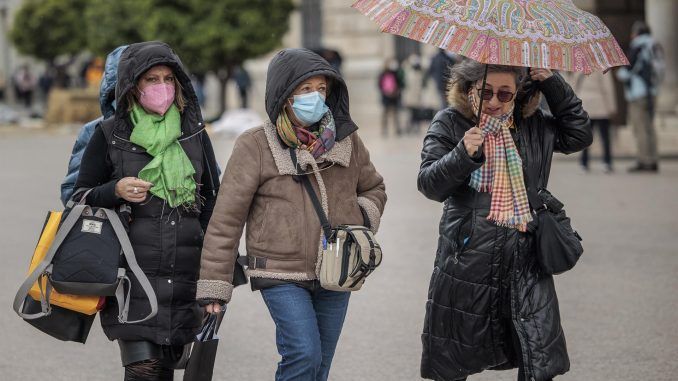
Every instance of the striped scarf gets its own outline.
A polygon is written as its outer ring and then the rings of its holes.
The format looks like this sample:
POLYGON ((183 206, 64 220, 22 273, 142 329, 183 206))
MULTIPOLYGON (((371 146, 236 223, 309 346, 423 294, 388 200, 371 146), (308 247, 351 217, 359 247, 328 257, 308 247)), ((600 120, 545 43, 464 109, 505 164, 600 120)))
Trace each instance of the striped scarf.
MULTIPOLYGON (((469 185, 479 192, 491 192, 490 212, 487 219, 493 221, 500 226, 515 228, 524 232, 528 222, 532 221, 523 175, 521 159, 509 130, 513 125, 513 107, 509 112, 497 118, 485 114, 481 114, 479 126, 484 136, 484 152, 486 160, 482 167, 472 173, 469 185)), ((469 99, 477 115, 478 103, 474 89, 469 92, 469 99)))
POLYGON ((277 118, 276 125, 277 132, 281 139, 288 147, 297 148, 304 146, 311 153, 314 158, 317 158, 329 150, 334 146, 336 137, 336 129, 334 120, 331 111, 328 111, 322 118, 318 124, 318 129, 314 131, 304 127, 294 126, 287 113, 292 111, 285 106, 277 118))

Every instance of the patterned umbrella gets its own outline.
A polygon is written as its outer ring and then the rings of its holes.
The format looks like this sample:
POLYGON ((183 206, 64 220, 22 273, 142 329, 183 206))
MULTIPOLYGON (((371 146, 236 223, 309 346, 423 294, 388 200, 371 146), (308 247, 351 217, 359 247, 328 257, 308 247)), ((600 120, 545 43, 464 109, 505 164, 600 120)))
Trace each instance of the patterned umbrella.
POLYGON ((598 17, 579 9, 569 0, 358 0, 352 6, 379 24, 381 31, 428 43, 483 63, 553 69, 589 73, 598 70, 605 71, 615 66, 628 65, 628 60, 609 30, 598 17))

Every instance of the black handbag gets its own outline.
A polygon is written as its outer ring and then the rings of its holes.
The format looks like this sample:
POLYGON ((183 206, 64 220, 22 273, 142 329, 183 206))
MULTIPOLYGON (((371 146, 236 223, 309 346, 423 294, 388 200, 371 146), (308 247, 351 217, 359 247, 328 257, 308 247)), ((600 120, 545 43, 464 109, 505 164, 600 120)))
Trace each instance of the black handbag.
POLYGON ((553 275, 562 273, 573 268, 583 253, 583 248, 581 244, 582 238, 572 227, 570 218, 566 216, 563 203, 558 200, 547 189, 541 189, 537 192, 528 192, 528 198, 533 210, 534 221, 528 225, 528 230, 534 234, 536 250, 536 259, 543 271, 548 274, 553 275))

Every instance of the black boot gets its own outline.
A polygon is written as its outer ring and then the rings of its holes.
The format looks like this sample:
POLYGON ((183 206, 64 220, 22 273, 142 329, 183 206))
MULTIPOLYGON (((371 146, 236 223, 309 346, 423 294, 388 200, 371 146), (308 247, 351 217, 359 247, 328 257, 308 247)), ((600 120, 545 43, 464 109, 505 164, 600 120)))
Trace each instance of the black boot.
POLYGON ((654 173, 658 172, 658 164, 656 163, 648 164, 638 163, 634 166, 629 168, 628 171, 630 173, 654 173))

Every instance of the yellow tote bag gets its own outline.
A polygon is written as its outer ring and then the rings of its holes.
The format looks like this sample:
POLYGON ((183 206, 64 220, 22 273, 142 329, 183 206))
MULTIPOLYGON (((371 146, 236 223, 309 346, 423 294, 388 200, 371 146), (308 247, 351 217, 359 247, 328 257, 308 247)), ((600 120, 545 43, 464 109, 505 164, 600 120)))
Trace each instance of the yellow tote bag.
MULTIPOLYGON (((93 296, 87 296, 64 294, 60 294, 56 290, 52 289, 49 302, 50 304, 85 314, 92 315, 102 308, 105 301, 105 297, 93 296)), ((31 274, 36 267, 42 262, 53 242, 59 226, 63 212, 50 211, 33 255, 29 269, 28 274, 31 274)), ((41 276, 29 291, 29 295, 36 301, 41 301, 41 292, 39 282, 42 284, 42 290, 46 290, 47 282, 46 276, 41 276)))

